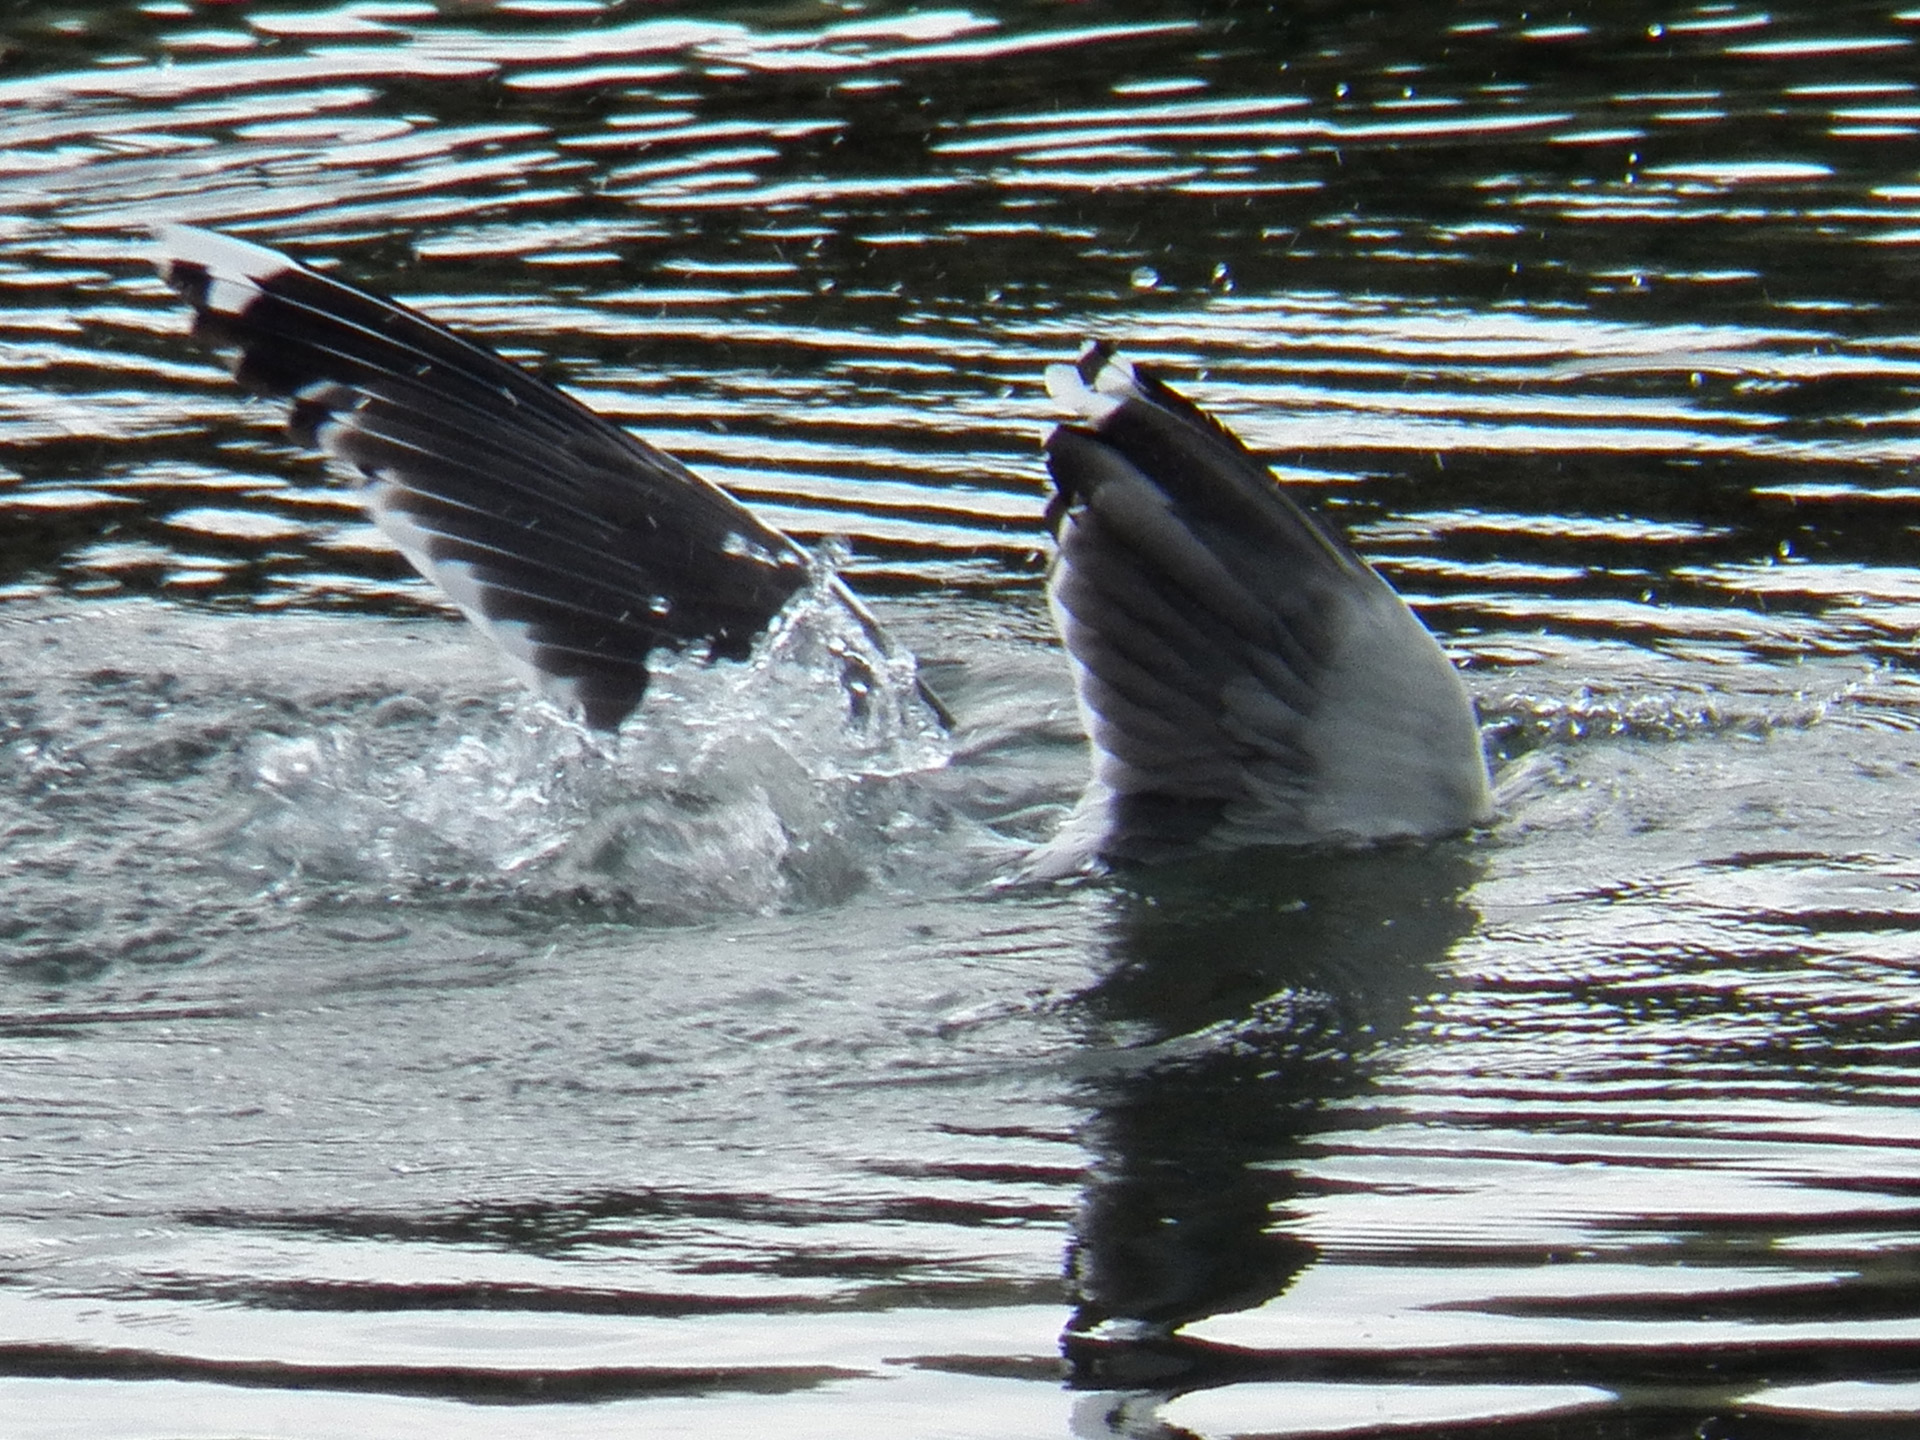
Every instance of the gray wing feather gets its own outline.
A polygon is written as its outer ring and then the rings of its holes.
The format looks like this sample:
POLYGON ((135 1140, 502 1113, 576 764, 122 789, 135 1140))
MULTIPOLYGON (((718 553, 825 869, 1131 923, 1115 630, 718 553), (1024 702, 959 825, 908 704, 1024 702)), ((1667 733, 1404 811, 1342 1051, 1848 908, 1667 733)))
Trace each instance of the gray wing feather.
POLYGON ((1058 545, 1049 589, 1095 752, 1094 778, 1077 814, 1034 869, 1056 874, 1090 862, 1127 864, 1245 845, 1355 843, 1458 832, 1490 818, 1487 773, 1469 697, 1445 654, 1390 587, 1335 534, 1297 505, 1228 430, 1161 382, 1096 344, 1076 367, 1055 367, 1048 384, 1089 423, 1058 427, 1046 446, 1055 495, 1049 510, 1058 545))

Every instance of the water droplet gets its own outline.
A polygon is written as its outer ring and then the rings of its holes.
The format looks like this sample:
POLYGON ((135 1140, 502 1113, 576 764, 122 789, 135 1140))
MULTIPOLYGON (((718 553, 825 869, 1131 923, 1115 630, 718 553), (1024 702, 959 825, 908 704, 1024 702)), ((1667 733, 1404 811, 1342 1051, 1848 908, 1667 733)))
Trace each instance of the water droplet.
POLYGON ((1143 265, 1131 271, 1130 282, 1133 288, 1140 290, 1149 290, 1158 286, 1160 279, 1158 272, 1150 266, 1143 265))

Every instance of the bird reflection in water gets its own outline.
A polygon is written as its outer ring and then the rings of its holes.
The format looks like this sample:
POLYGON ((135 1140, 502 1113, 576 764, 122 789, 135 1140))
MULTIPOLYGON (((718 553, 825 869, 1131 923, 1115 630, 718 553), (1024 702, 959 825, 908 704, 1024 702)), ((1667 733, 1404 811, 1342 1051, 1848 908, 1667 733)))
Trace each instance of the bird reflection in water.
POLYGON ((1331 1122, 1330 1105, 1370 1088, 1378 1059, 1430 991, 1451 949, 1479 920, 1465 896, 1482 864, 1465 842, 1309 855, 1265 852, 1129 875, 1113 887, 1106 977, 1082 995, 1090 1051, 1107 1060, 1087 1080, 1089 1171, 1065 1265, 1073 1312, 1062 1340, 1072 1385, 1083 1388, 1182 1391, 1236 1379, 1272 1378, 1273 1358, 1182 1336, 1180 1328, 1208 1316, 1256 1307, 1282 1294, 1315 1257, 1314 1247, 1277 1225, 1300 1184, 1294 1163, 1331 1122))

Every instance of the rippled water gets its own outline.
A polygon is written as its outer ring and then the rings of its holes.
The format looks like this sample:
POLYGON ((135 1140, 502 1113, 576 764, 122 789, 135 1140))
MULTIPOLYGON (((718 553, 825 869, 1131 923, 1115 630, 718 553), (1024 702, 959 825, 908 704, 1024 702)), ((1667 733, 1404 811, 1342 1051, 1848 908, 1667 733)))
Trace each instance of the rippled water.
POLYGON ((16 6, 0 23, 0 1274, 0 1431, 19 1436, 1124 1435, 1899 1436, 1920 1423, 1920 1304, 1915 1303, 1920 887, 1915 245, 1920 244, 1920 10, 1878 5, 1196 6, 602 5, 591 0, 219 6, 160 0, 138 7, 16 6), (1473 841, 1369 856, 1253 857, 1102 884, 1034 889, 1001 883, 1085 774, 1066 675, 1043 611, 1042 369, 1093 333, 1163 365, 1345 524, 1464 665, 1502 775, 1502 821, 1473 841), (143 257, 145 224, 164 217, 238 230, 390 291, 548 373, 808 538, 843 537, 847 575, 920 655, 960 722, 951 738, 891 734, 850 755, 809 720, 805 632, 757 671, 681 669, 619 744, 599 744, 545 714, 203 354, 143 257))

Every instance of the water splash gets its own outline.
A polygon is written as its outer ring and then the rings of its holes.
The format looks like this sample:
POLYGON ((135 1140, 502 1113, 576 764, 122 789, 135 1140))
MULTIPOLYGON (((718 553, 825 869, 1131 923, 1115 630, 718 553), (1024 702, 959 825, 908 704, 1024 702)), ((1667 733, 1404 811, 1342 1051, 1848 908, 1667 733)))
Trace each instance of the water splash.
POLYGON ((532 696, 441 709, 397 695, 317 730, 254 735, 239 754, 228 807, 203 836, 229 865, 279 883, 302 877, 336 884, 502 890, 533 898, 576 898, 671 919, 832 903, 897 870, 904 836, 939 829, 935 803, 912 779, 946 763, 946 736, 918 694, 912 657, 882 649, 831 594, 825 571, 810 592, 786 611, 747 665, 711 664, 685 656, 661 666, 642 711, 614 736, 591 732, 532 696))

